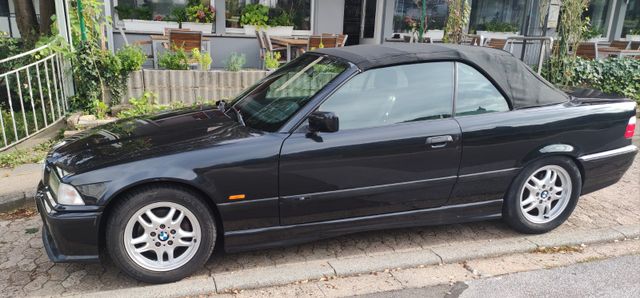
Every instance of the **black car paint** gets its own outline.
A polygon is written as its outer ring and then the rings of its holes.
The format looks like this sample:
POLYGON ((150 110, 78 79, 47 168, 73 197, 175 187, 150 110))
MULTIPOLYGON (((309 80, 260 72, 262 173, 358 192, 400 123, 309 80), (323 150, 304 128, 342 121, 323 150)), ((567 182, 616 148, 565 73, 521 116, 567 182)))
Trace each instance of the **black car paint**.
POLYGON ((562 104, 495 113, 403 124, 375 130, 348 131, 333 133, 310 133, 304 129, 304 120, 328 95, 358 71, 354 65, 322 90, 277 133, 264 133, 243 126, 216 109, 208 107, 181 110, 145 118, 127 119, 86 132, 52 151, 46 160, 48 168, 54 166, 73 174, 60 178, 81 191, 89 206, 56 206, 51 214, 45 211, 47 186, 40 185, 38 205, 46 226, 43 230, 50 257, 57 261, 86 261, 98 258, 98 248, 111 202, 123 192, 141 184, 167 182, 189 186, 211 199, 210 204, 224 232, 224 243, 226 251, 238 251, 292 244, 366 230, 461 222, 500 217, 502 196, 518 171, 530 161, 545 156, 560 154, 574 158, 583 172, 584 193, 615 183, 630 165, 634 154, 582 163, 578 157, 625 146, 632 142, 621 138, 628 120, 634 114, 635 102, 617 99, 578 99, 562 104), (426 142, 427 137, 451 135, 453 140, 440 148, 434 148, 426 142), (246 200, 230 201, 227 197, 245 193, 246 200), (352 169, 358 169, 358 175, 350 174, 352 169), (402 145, 404 150, 391 150, 402 145))

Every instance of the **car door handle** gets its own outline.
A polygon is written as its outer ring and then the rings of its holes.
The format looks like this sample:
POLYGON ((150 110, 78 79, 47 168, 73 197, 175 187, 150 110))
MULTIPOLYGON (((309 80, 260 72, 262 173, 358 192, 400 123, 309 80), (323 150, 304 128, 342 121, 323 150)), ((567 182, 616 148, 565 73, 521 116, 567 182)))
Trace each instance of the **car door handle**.
POLYGON ((450 135, 443 135, 445 136, 440 136, 428 137, 426 142, 433 148, 440 148, 445 147, 448 143, 453 142, 453 137, 450 135))

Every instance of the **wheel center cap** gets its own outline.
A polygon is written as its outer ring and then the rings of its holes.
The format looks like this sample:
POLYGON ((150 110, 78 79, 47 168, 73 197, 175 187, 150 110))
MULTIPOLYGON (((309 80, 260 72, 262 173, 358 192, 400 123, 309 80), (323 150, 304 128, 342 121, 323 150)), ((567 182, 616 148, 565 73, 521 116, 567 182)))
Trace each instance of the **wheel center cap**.
POLYGON ((549 195, 548 191, 543 191, 540 196, 544 199, 546 199, 549 195))
POLYGON ((167 232, 163 231, 161 231, 158 235, 158 239, 162 241, 165 241, 169 239, 169 234, 167 232))

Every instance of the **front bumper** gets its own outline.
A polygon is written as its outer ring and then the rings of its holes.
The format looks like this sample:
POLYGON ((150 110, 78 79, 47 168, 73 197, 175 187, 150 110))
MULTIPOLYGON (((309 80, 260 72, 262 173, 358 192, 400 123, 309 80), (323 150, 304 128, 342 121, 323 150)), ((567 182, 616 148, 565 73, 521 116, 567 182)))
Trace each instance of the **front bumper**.
POLYGON ((630 145, 624 147, 608 151, 582 156, 579 158, 584 170, 584 178, 582 194, 587 194, 614 184, 619 181, 632 164, 639 149, 634 145, 630 145))
POLYGON ((54 262, 95 262, 99 261, 99 225, 101 212, 91 211, 66 210, 62 207, 57 205, 47 192, 49 192, 44 185, 40 182, 35 199, 37 207, 43 221, 42 237, 45 249, 49 258, 54 262))

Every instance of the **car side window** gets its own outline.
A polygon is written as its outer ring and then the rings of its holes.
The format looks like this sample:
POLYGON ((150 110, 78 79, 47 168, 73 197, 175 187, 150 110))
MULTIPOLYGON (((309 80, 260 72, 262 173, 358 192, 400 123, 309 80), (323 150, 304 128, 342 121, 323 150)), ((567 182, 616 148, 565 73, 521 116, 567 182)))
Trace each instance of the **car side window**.
POLYGON ((503 96, 489 80, 481 73, 471 66, 461 63, 456 63, 458 79, 457 93, 455 110, 456 116, 473 115, 487 113, 508 111, 509 107, 506 100, 503 96))
POLYGON ((451 117, 453 106, 454 62, 433 62, 429 63, 402 65, 369 70, 354 77, 345 84, 320 106, 319 111, 332 112, 339 116, 340 130, 373 127, 407 122, 447 118, 451 117))

